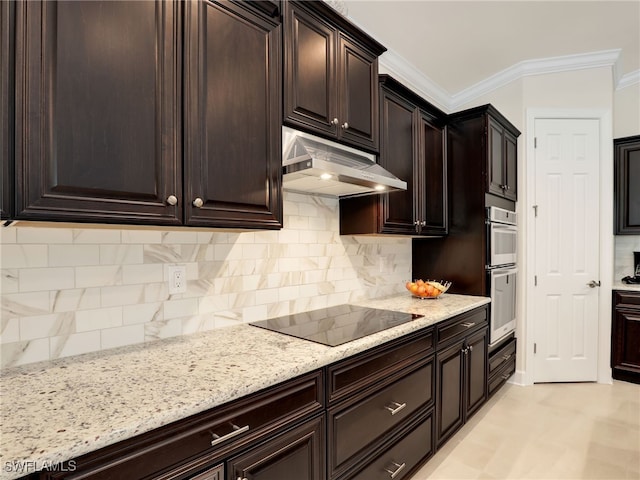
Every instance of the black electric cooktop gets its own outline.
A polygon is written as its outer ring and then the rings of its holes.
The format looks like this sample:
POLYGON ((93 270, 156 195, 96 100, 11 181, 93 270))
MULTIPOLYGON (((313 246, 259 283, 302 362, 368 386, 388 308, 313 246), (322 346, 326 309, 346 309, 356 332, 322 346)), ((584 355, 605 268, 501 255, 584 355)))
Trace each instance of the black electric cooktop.
POLYGON ((337 346, 387 329, 422 317, 422 315, 357 306, 345 304, 337 306, 274 318, 250 323, 250 325, 331 346, 337 346))

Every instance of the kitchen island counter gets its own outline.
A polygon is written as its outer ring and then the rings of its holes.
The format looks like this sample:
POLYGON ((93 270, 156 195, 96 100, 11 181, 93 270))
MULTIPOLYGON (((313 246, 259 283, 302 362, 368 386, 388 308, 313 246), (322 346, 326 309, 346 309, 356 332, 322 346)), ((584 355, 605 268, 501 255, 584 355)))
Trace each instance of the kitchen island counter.
POLYGON ((352 304, 419 314, 425 317, 334 347, 330 347, 244 324, 192 335, 4 370, 1 377, 2 422, 0 444, 1 478, 15 478, 78 456, 226 403, 364 351, 386 342, 489 303, 489 298, 447 294, 436 300, 422 300, 404 294, 352 304))

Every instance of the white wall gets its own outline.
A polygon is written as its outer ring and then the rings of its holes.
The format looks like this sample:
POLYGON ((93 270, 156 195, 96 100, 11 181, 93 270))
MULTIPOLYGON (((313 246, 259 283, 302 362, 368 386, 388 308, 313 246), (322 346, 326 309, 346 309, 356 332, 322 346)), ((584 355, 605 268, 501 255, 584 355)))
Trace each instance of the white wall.
POLYGON ((630 136, 640 135, 640 83, 639 83, 614 91, 614 138, 618 138, 630 136))
POLYGON ((237 233, 189 228, 174 229, 42 224, 36 223, 0 228, 1 268, 1 366, 8 367, 197 332, 406 291, 403 284, 411 277, 411 240, 407 238, 339 236, 339 200, 284 192, 284 230, 237 233), (184 264, 187 268, 187 293, 168 295, 167 265, 184 264))

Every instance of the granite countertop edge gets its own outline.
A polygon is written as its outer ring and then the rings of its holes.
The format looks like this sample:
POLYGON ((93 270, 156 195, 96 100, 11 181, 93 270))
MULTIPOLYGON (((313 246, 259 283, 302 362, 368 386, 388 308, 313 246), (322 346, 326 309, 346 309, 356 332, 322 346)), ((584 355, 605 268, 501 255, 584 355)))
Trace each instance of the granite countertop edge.
POLYGON ((612 288, 613 290, 624 291, 633 291, 640 292, 640 284, 627 284, 620 282, 614 282, 612 288))
POLYGON ((351 304, 421 314, 425 317, 334 347, 330 347, 244 324, 196 334, 21 367, 5 369, 0 372, 0 398, 2 425, 0 429, 0 479, 17 478, 30 472, 16 472, 17 466, 24 462, 33 470, 65 461, 232 401, 367 350, 381 344, 489 303, 490 298, 447 294, 436 300, 421 300, 405 294, 351 304))

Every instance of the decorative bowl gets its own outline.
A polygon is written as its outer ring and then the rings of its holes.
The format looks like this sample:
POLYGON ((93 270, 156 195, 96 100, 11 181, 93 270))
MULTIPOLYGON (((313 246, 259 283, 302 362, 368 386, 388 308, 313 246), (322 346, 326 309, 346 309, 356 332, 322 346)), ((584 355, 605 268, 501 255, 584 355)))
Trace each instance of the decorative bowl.
POLYGON ((407 282, 405 286, 411 293, 415 297, 422 299, 435 299, 448 290, 452 283, 453 282, 440 280, 441 281, 431 280, 425 280, 419 279, 412 282, 407 282))

